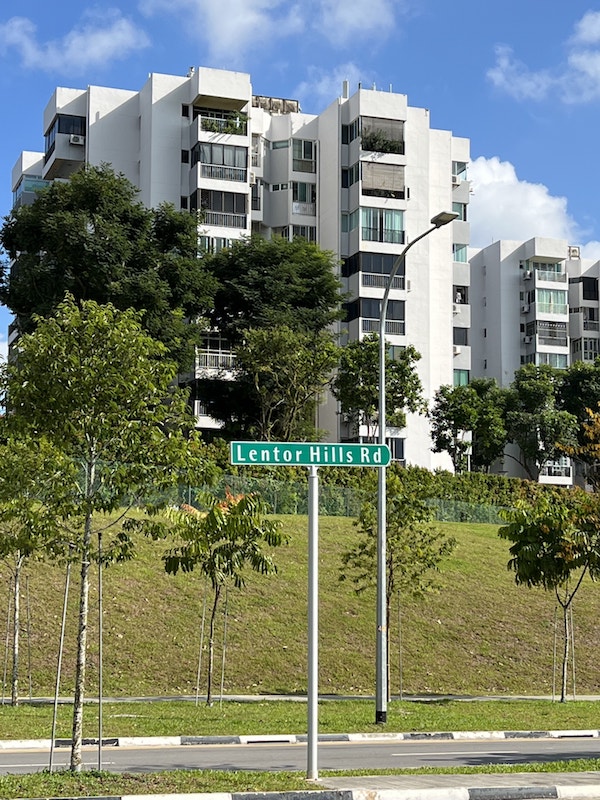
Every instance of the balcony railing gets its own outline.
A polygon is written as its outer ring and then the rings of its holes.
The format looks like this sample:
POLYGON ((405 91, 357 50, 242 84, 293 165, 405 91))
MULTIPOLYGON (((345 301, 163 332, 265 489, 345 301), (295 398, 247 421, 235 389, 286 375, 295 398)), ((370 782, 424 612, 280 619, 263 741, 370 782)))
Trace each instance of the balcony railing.
MULTIPOLYGON (((374 288, 380 288, 384 289, 387 287, 389 276, 383 274, 361 273, 361 284, 363 287, 374 288)), ((405 276, 395 276, 392 282, 392 289, 405 289, 405 276)))
POLYGON ((236 357, 234 353, 202 351, 197 354, 196 361, 196 369, 208 369, 231 370, 235 365, 236 357))
POLYGON ((568 340, 566 335, 562 337, 547 337, 539 334, 538 339, 540 345, 545 346, 568 347, 568 340))
POLYGON ((307 159, 301 159, 293 158, 292 168, 294 171, 306 173, 316 173, 316 161, 307 159))
POLYGON ((247 228, 247 214, 239 214, 218 212, 207 210, 203 211, 203 212, 203 223, 207 225, 235 228, 247 228))
MULTIPOLYGON (((385 330, 386 335, 405 335, 405 321, 387 320, 386 319, 385 330)), ((362 318, 362 333, 378 333, 380 327, 378 319, 370 319, 362 318)))
POLYGON ((539 313, 546 313, 559 314, 566 315, 568 312, 568 308, 567 304, 549 303, 537 302, 536 308, 539 313))
POLYGON ((558 273, 553 271, 541 270, 536 270, 535 274, 538 281, 545 281, 565 283, 567 282, 567 273, 558 273))
POLYGON ((552 464, 545 464, 540 471, 540 475, 543 476, 558 478, 571 478, 572 470, 571 466, 552 464))
POLYGON ((316 216, 316 203, 292 202, 292 213, 301 215, 310 216, 316 216))
POLYGON ((583 330, 594 331, 600 331, 600 323, 597 321, 588 320, 584 320, 583 325, 583 330))
POLYGON ((201 130, 207 132, 214 132, 219 133, 240 135, 245 136, 247 133, 247 119, 242 115, 233 115, 228 118, 205 117, 205 116, 200 117, 201 130))
POLYGON ((209 178, 221 180, 244 182, 247 180, 247 170, 244 168, 233 167, 229 166, 208 164, 201 164, 201 176, 204 178, 209 178))
POLYGON ((365 241, 371 241, 400 244, 403 244, 405 239, 405 232, 391 229, 384 229, 377 227, 372 227, 362 226, 362 239, 365 241))

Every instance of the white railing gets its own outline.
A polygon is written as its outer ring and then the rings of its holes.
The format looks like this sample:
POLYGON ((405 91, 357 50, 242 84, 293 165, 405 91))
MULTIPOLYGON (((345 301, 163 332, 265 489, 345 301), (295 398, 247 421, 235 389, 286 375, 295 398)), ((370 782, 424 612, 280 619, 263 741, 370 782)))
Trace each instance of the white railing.
POLYGON ((247 169, 221 165, 203 164, 201 166, 201 177, 221 180, 245 182, 247 178, 247 169))
POLYGON ((293 202, 292 207, 292 213, 301 215, 310 216, 316 216, 316 204, 314 203, 293 202))
POLYGON ((239 214, 216 212, 207 210, 203 212, 203 224, 225 227, 238 228, 246 228, 246 214, 239 214))
POLYGON ((202 351, 197 354, 196 361, 196 369, 234 369, 236 358, 234 353, 202 351))
MULTIPOLYGON (((385 333, 389 335, 405 335, 405 321, 394 321, 386 320, 385 333)), ((373 319, 362 319, 362 333, 378 333, 380 327, 379 320, 373 319)))
POLYGON ((536 270, 535 274, 538 281, 545 281, 565 283, 567 282, 567 274, 544 270, 536 270))
MULTIPOLYGON (((361 284, 363 287, 374 288, 381 288, 385 289, 387 287, 389 276, 383 274, 361 273, 361 284)), ((392 282, 392 289, 405 289, 405 276, 395 276, 392 282)))

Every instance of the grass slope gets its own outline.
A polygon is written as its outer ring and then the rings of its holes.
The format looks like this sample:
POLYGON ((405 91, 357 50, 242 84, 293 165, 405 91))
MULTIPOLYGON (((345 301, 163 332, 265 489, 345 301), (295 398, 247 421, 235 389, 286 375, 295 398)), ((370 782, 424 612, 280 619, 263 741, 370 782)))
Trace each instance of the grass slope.
MULTIPOLYGON (((402 682, 400 676, 397 605, 392 612, 390 689, 395 694, 424 692, 465 694, 496 693, 545 694, 552 692, 552 659, 554 635, 554 598, 546 592, 517 587, 506 567, 508 546, 497 537, 497 528, 488 525, 444 524, 443 529, 458 540, 458 547, 442 567, 440 592, 418 602, 407 600, 402 605, 402 682)), ((136 560, 109 567, 104 574, 104 695, 148 695, 195 694, 203 599, 211 596, 199 574, 169 576, 164 573, 160 556, 166 544, 141 542, 136 560)), ((280 573, 272 578, 249 574, 246 590, 229 590, 224 688, 227 693, 302 693, 306 692, 307 592, 307 520, 303 517, 281 517, 291 542, 275 554, 280 573)), ((356 541, 357 533, 350 518, 324 518, 320 519, 320 692, 336 694, 372 694, 374 685, 375 590, 356 597, 349 582, 338 582, 341 553, 356 541)), ((28 665, 30 659, 33 695, 52 695, 54 685, 65 570, 48 563, 34 563, 28 569, 28 580, 23 582, 23 636, 21 646, 21 693, 28 695, 28 665), (29 610, 30 652, 27 643, 26 606, 29 610)), ((574 609, 577 694, 600 693, 600 672, 597 667, 599 587, 586 581, 574 609)), ((72 693, 78 589, 75 579, 71 587, 61 694, 72 693)), ((93 577, 89 636, 88 697, 97 690, 97 594, 93 577)), ((9 570, 3 566, 0 577, 0 634, 7 626, 9 570)), ((223 618, 221 614, 217 636, 216 687, 220 683, 223 618)), ((205 691, 205 657, 200 692, 205 691)))

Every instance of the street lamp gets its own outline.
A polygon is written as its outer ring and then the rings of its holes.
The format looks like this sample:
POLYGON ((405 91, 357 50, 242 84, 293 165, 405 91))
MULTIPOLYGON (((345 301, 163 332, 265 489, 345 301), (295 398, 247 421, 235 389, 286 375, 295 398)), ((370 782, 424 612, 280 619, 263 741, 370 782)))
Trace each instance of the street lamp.
MULTIPOLYGON (((377 538, 377 611, 376 656, 376 724, 385 724, 387 720, 388 680, 387 665, 387 632, 386 565, 386 466, 381 466, 378 475, 378 515, 377 538)), ((385 340, 385 323, 389 296, 393 281, 400 267, 404 263, 408 250, 419 241, 437 229, 457 218, 458 214, 450 212, 440 212, 431 219, 431 227, 407 244, 394 261, 387 283, 380 308, 379 329, 379 411, 378 415, 379 437, 379 444, 386 445, 386 417, 385 364, 386 349, 385 340)))

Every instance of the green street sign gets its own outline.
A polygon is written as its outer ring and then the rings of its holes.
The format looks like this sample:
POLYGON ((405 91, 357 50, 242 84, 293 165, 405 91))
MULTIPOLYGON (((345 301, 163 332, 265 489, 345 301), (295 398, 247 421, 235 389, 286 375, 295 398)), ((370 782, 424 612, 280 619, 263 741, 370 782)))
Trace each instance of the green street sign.
POLYGON ((230 460, 233 465, 298 466, 333 466, 356 467, 377 467, 386 466, 392 461, 388 445, 372 444, 302 443, 284 442, 230 442, 230 460))

